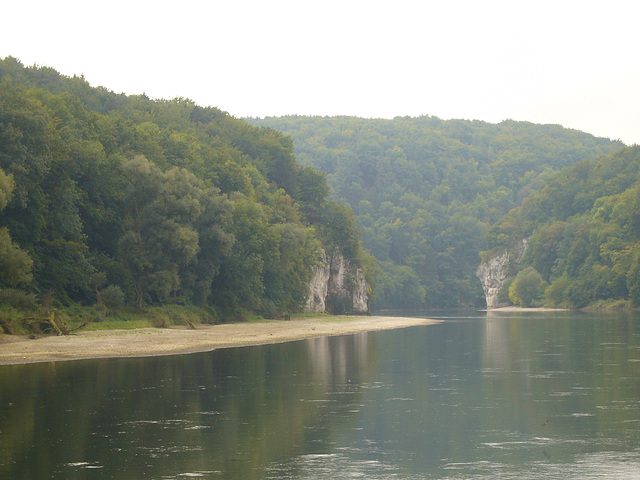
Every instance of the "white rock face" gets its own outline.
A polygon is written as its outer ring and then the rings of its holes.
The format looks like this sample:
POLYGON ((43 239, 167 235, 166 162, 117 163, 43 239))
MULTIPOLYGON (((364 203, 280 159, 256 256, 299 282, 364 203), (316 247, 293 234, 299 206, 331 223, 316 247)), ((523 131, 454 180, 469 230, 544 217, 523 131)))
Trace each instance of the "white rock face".
POLYGON ((352 308, 353 313, 358 314, 368 313, 368 287, 362 270, 358 268, 353 273, 350 261, 344 258, 342 254, 336 252, 332 255, 323 257, 323 264, 315 268, 315 273, 309 284, 310 294, 304 311, 308 313, 320 313, 326 311, 326 300, 329 295, 335 295, 342 298, 351 298, 352 308))
POLYGON ((501 254, 494 257, 485 262, 481 263, 476 272, 476 276, 480 279, 486 299, 487 308, 496 308, 504 305, 498 301, 498 294, 502 287, 507 283, 510 278, 508 274, 508 267, 510 256, 513 256, 512 260, 516 266, 520 264, 521 260, 528 245, 528 239, 523 239, 517 243, 515 250, 512 252, 506 251, 501 254))
POLYGON ((365 314, 369 312, 368 301, 368 286, 364 277, 364 273, 360 268, 356 272, 356 280, 354 288, 352 292, 353 306, 353 312, 357 314, 365 314))
POLYGON ((314 267, 315 271, 309 285, 310 294, 303 312, 310 313, 323 313, 326 309, 326 303, 325 303, 328 292, 328 288, 330 275, 330 265, 326 260, 326 256, 324 256, 324 264, 314 267))

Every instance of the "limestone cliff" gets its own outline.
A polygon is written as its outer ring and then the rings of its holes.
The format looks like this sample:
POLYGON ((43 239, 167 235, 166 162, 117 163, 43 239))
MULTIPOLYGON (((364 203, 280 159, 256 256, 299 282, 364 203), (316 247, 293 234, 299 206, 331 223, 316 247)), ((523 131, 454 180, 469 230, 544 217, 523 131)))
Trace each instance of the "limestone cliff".
POLYGON ((487 308, 496 308, 507 304, 501 304, 498 298, 498 294, 503 286, 512 278, 509 274, 509 265, 511 262, 513 266, 517 267, 521 261, 528 244, 528 239, 523 239, 517 243, 515 247, 512 251, 506 250, 502 253, 491 258, 480 264, 476 272, 476 276, 480 279, 484 292, 486 300, 487 308))
POLYGON ((325 255, 323 255, 323 264, 314 267, 314 274, 309 284, 309 288, 310 292, 304 310, 307 313, 323 313, 326 309, 326 303, 325 303, 328 292, 330 273, 330 264, 328 263, 325 255))
POLYGON ((315 267, 315 272, 309 284, 310 292, 304 311, 310 313, 319 313, 327 311, 338 314, 345 313, 363 314, 368 313, 368 287, 362 269, 352 266, 350 261, 337 251, 330 255, 323 254, 323 261, 321 265, 315 267))

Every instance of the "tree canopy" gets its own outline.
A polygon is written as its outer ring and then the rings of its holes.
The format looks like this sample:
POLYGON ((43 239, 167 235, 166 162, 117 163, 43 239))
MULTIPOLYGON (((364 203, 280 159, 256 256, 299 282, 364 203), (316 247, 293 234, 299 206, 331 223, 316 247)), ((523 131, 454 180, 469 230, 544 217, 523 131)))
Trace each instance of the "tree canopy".
POLYGON ((103 87, 93 88, 81 77, 67 77, 48 67, 26 67, 10 56, 0 61, 0 264, 0 288, 19 287, 31 293, 52 295, 58 302, 87 304, 108 298, 137 305, 176 303, 193 303, 231 312, 250 310, 272 316, 299 310, 304 305, 313 268, 321 258, 321 249, 337 248, 359 265, 364 258, 352 212, 329 199, 325 174, 297 164, 291 138, 275 130, 253 126, 214 107, 200 107, 189 99, 153 100, 143 95, 119 95, 103 87))
POLYGON ((621 300, 640 305, 640 146, 625 148, 593 160, 585 160, 550 175, 538 192, 525 199, 520 207, 511 211, 489 231, 487 256, 522 238, 529 238, 529 246, 522 261, 521 269, 534 268, 549 285, 544 294, 545 303, 550 306, 582 307, 602 301, 621 300))
POLYGON ((506 214, 539 188, 552 172, 589 158, 595 158, 622 148, 623 144, 555 125, 538 125, 526 122, 505 121, 498 124, 461 120, 442 120, 431 116, 395 118, 391 120, 348 117, 322 117, 288 116, 246 119, 252 124, 269 127, 292 135, 297 161, 325 173, 331 190, 330 199, 353 209, 365 250, 377 258, 382 272, 376 290, 376 306, 394 308, 417 307, 445 307, 483 304, 484 296, 475 272, 480 260, 479 253, 487 248, 487 231, 506 214))
POLYGON ((35 294, 52 294, 59 302, 88 304, 108 297, 134 304, 194 303, 232 312, 244 308, 272 316, 302 308, 311 272, 324 251, 339 250, 368 274, 379 308, 481 306, 485 298, 475 274, 482 250, 485 256, 526 236, 531 242, 521 268, 533 267, 548 284, 543 301, 550 304, 579 306, 602 298, 623 298, 640 304, 640 255, 634 239, 640 234, 637 148, 558 126, 509 121, 493 124, 478 121, 444 120, 428 116, 388 120, 347 117, 288 117, 242 120, 214 107, 202 107, 185 98, 151 100, 145 95, 126 95, 90 85, 81 77, 67 77, 48 67, 26 67, 13 57, 0 60, 0 261, 5 263, 0 289, 19 288, 35 294))

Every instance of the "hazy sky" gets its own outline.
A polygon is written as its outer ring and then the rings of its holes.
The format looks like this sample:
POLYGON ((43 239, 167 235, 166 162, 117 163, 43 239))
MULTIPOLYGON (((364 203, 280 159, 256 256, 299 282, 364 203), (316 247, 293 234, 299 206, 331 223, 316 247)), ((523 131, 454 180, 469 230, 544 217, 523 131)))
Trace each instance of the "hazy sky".
POLYGON ((12 55, 27 65, 48 65, 66 75, 83 74, 90 84, 129 94, 145 93, 154 98, 188 97, 203 106, 214 105, 236 116, 323 115, 351 115, 388 118, 426 114, 444 118, 463 118, 499 122, 504 119, 526 120, 537 123, 553 123, 630 143, 640 143, 640 1, 489 0, 287 1, 278 0, 140 1, 50 1, 10 0, 3 5, 0 33, 0 58, 12 55))

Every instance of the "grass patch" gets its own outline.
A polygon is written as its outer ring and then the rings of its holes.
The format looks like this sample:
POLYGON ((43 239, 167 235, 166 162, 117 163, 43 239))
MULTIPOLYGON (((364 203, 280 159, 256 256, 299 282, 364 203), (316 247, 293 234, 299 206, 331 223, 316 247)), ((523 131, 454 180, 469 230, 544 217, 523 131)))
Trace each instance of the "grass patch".
POLYGON ((326 323, 341 322, 347 321, 366 316, 367 315, 336 315, 325 313, 305 313, 299 314, 292 315, 291 320, 304 319, 317 319, 321 320, 326 323))
POLYGON ((149 328, 153 327, 149 319, 143 318, 138 318, 136 319, 111 319, 99 322, 91 322, 86 326, 84 330, 89 330, 93 331, 100 330, 135 329, 142 328, 149 328))
MULTIPOLYGON (((215 310, 193 306, 171 305, 148 307, 140 311, 133 308, 124 308, 108 312, 96 306, 76 306, 58 307, 55 313, 55 319, 57 323, 71 329, 84 325, 83 330, 106 330, 148 328, 152 327, 163 328, 178 326, 190 328, 200 324, 211 324, 218 323, 219 316, 215 310)), ((51 313, 42 309, 38 311, 14 308, 2 307, 0 311, 0 333, 9 334, 37 334, 50 332, 36 331, 29 327, 29 318, 49 316, 51 313)))
MULTIPOLYGON (((151 306, 140 310, 130 307, 107 311, 97 306, 75 306, 59 307, 56 312, 56 322, 71 330, 84 325, 83 330, 95 331, 100 330, 127 330, 145 328, 164 328, 175 327, 194 328, 198 325, 205 324, 232 323, 243 322, 259 324, 277 321, 246 311, 222 314, 213 308, 188 305, 175 305, 151 306)), ((0 310, 0 334, 15 334, 22 335, 48 333, 30 330, 24 320, 29 317, 50 315, 45 311, 35 311, 31 309, 22 309, 3 307, 0 310)), ((339 322, 355 318, 354 316, 340 315, 333 315, 325 313, 299 313, 291 315, 291 320, 318 319, 324 322, 339 322)))
POLYGON ((605 300, 601 300, 586 307, 581 310, 588 311, 630 311, 634 309, 632 306, 630 301, 621 299, 609 299, 605 300))

